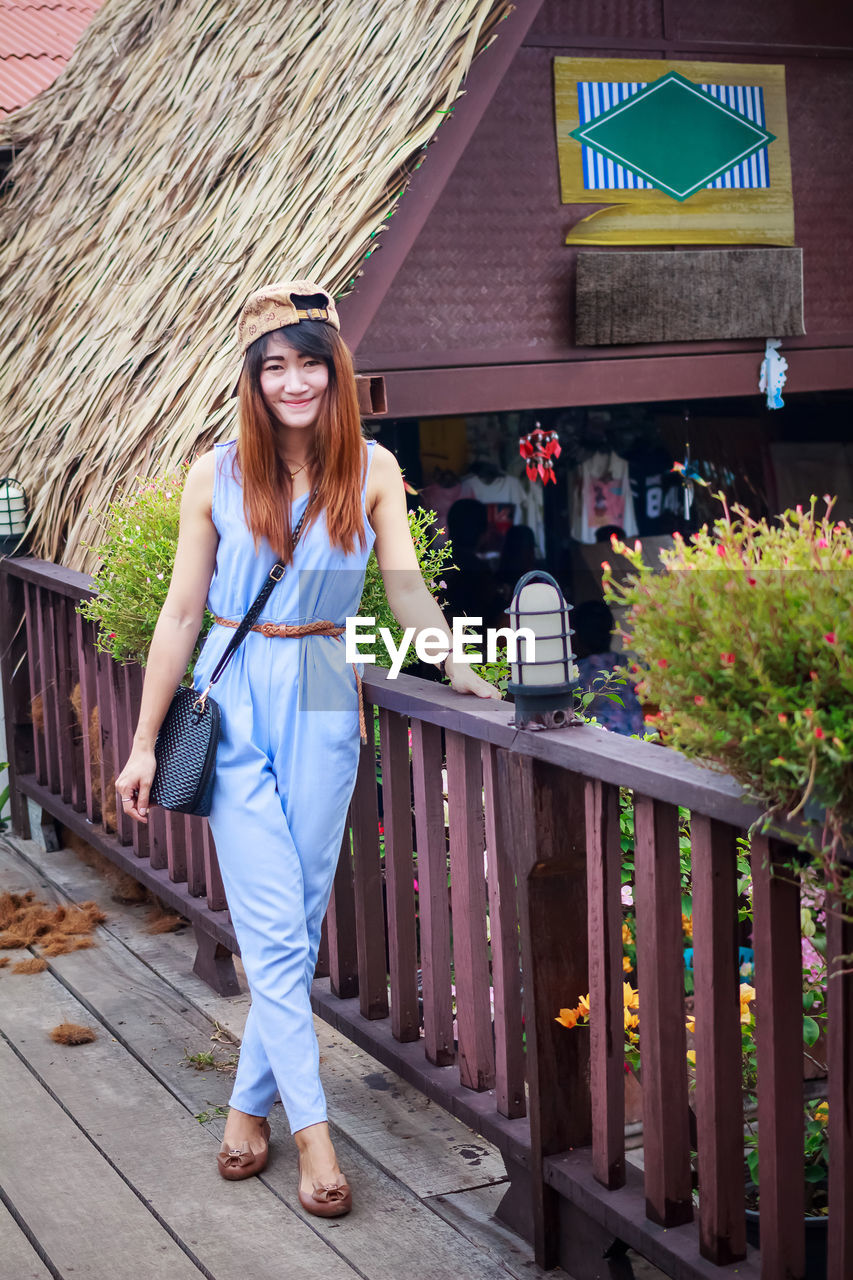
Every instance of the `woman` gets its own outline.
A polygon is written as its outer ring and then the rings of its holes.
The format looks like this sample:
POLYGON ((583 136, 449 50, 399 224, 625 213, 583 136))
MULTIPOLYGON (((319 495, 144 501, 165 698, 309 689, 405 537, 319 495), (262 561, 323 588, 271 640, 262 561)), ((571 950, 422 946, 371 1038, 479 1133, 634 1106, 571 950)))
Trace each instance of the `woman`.
MULTIPOLYGON (((125 812, 145 824, 154 772, 156 735, 194 647, 207 601, 216 618, 194 672, 194 688, 201 690, 278 557, 289 567, 213 690, 223 715, 210 822, 232 920, 252 995, 218 1168, 231 1181, 260 1172, 266 1164, 269 1129, 266 1117, 278 1088, 299 1151, 299 1202, 319 1216, 338 1216, 351 1208, 351 1190, 342 1176, 329 1135, 309 992, 359 757, 358 683, 339 634, 267 635, 258 629, 264 622, 297 626, 323 619, 339 627, 358 611, 368 554, 374 546, 390 606, 401 626, 437 627, 451 640, 443 615, 422 580, 410 534, 402 475, 393 453, 362 436, 352 358, 339 333, 339 321, 332 297, 314 282, 302 280, 268 286, 250 297, 240 317, 239 437, 203 454, 188 471, 181 506, 180 533, 169 590, 153 635, 132 752, 115 785, 125 812), (293 550, 293 523, 304 515, 299 542, 293 550)), ((500 692, 448 656, 445 669, 454 690, 497 699, 500 692)))

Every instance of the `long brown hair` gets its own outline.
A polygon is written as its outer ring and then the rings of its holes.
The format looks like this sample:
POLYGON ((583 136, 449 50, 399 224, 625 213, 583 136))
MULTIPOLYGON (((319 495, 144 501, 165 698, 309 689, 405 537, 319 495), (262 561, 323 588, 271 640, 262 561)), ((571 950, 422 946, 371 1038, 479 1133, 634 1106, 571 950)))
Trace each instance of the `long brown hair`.
MULTIPOLYGON (((311 490, 302 531, 304 535, 323 510, 330 543, 349 554, 357 535, 362 551, 366 545, 361 492, 366 462, 352 355, 336 329, 323 321, 307 320, 272 331, 301 353, 324 360, 330 373, 313 432, 307 471, 311 490)), ((242 477, 244 516, 258 548, 261 536, 266 537, 278 557, 288 564, 293 553, 290 514, 293 482, 276 446, 279 424, 266 404, 260 387, 260 373, 271 333, 259 337, 246 351, 239 386, 239 429, 237 457, 242 477)), ((323 305, 319 303, 307 301, 303 305, 323 305)))

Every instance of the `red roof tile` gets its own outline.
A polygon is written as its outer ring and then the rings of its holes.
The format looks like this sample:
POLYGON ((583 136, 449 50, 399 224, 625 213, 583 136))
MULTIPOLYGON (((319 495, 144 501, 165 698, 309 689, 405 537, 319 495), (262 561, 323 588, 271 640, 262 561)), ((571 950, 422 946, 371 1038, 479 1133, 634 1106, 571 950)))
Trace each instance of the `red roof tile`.
POLYGON ((77 42, 99 6, 101 0, 0 0, 0 115, 6 115, 22 106, 53 82, 68 61, 77 42))

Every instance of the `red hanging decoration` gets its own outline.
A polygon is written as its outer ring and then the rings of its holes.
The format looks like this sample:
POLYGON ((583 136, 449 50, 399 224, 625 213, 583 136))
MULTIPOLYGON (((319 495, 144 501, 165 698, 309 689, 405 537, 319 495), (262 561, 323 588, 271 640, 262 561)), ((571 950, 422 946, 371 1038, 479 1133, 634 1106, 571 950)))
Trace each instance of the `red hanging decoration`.
POLYGON ((556 483, 553 460, 559 458, 561 451, 556 431, 545 432, 537 422, 534 430, 519 439, 519 455, 526 460, 526 475, 532 483, 539 477, 544 485, 550 482, 556 483))

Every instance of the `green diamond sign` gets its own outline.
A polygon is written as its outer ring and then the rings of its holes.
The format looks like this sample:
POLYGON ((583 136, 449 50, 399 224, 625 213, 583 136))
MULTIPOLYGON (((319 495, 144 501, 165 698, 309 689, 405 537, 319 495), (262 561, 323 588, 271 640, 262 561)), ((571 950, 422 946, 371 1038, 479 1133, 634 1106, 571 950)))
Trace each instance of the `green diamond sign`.
POLYGON ((642 177, 677 201, 683 201, 725 172, 776 139, 774 135, 673 70, 639 92, 571 132, 570 136, 642 177))

